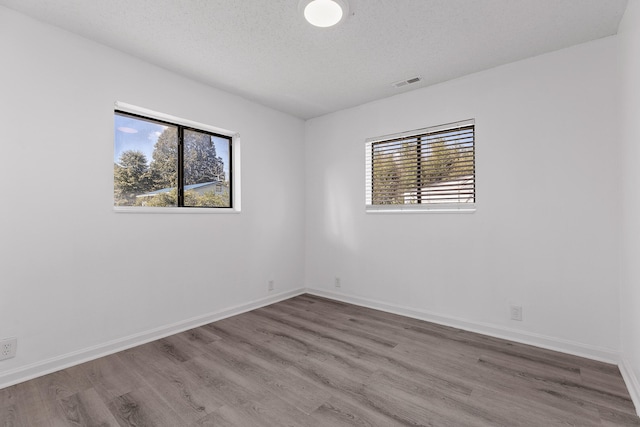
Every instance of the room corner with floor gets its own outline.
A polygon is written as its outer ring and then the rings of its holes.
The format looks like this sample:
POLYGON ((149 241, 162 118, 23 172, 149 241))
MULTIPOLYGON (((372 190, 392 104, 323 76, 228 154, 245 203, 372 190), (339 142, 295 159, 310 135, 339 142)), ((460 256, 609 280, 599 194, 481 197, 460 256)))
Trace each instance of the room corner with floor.
POLYGON ((224 2, 149 10, 140 2, 130 2, 128 15, 119 13, 124 4, 0 0, 0 78, 4 196, 0 206, 0 340, 18 338, 6 348, 16 356, 0 360, 0 424, 9 426, 102 425, 202 426, 207 425, 326 425, 595 426, 640 425, 640 191, 640 33, 640 2, 562 0, 542 7, 534 1, 438 2, 406 2, 434 27, 446 21, 466 23, 460 33, 434 42, 403 29, 426 53, 443 54, 437 46, 461 46, 478 21, 465 13, 495 7, 495 24, 519 16, 520 32, 512 24, 500 29, 527 36, 511 44, 489 30, 478 35, 502 44, 500 52, 469 47, 447 70, 415 62, 418 87, 397 89, 390 84, 412 77, 406 62, 397 62, 403 76, 387 75, 384 90, 374 86, 370 60, 386 45, 366 31, 395 34, 384 25, 413 19, 396 6, 349 0, 349 15, 333 29, 308 29, 295 2, 276 2, 258 14, 255 1, 224 7, 224 2), (114 211, 114 110, 128 104, 230 131, 237 145, 237 210, 213 214, 128 213, 114 211), (420 129, 469 120, 475 125, 475 205, 470 212, 375 212, 365 207, 365 142, 420 129), (579 19, 591 19, 591 36, 578 37, 579 19), (195 54, 199 37, 209 37, 209 55, 195 54), (370 34, 371 53, 356 43, 358 34, 370 34), (137 39, 131 21, 143 14, 137 39), (547 36, 537 26, 551 24, 547 36))

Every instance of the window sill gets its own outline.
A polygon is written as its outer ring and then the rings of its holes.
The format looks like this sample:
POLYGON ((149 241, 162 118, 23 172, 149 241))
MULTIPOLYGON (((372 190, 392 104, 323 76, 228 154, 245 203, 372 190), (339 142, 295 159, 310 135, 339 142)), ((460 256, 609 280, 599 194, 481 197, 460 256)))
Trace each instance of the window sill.
POLYGON ((116 206, 112 209, 117 213, 131 213, 162 214, 238 214, 242 211, 238 209, 232 208, 204 208, 182 207, 138 207, 116 206))
POLYGON ((373 207, 369 206, 365 208, 367 214, 434 214, 473 214, 476 210, 476 206, 462 207, 407 207, 400 206, 394 207, 373 207))

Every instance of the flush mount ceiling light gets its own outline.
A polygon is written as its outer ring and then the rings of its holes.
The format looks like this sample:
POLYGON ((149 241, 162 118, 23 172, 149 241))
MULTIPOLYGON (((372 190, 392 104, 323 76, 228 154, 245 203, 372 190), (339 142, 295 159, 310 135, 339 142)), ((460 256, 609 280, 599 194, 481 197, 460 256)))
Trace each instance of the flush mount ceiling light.
POLYGON ((301 0, 299 3, 299 9, 307 21, 311 24, 318 27, 330 27, 335 25, 342 21, 347 16, 349 12, 348 4, 346 0, 301 0))

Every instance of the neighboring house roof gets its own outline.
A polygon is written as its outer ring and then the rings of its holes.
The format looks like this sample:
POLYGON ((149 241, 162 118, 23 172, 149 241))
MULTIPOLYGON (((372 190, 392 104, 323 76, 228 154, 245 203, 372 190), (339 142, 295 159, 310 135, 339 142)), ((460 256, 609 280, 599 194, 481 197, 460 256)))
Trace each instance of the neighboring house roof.
MULTIPOLYGON (((221 181, 212 181, 208 182, 188 185, 184 187, 185 191, 192 190, 201 189, 204 187, 220 184, 221 185, 226 185, 221 181)), ((159 194, 167 193, 176 187, 169 187, 138 195, 135 197, 152 197, 159 194)))

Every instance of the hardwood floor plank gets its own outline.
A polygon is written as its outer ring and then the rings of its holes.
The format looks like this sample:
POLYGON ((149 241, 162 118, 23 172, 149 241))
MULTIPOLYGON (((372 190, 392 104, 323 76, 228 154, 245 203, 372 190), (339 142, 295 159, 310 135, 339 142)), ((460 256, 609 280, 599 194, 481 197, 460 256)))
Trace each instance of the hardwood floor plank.
POLYGON ((195 423, 194 426, 253 426, 257 427, 288 426, 311 427, 316 425, 311 418, 311 417, 282 401, 277 397, 271 396, 258 401, 248 402, 242 405, 232 406, 225 406, 195 423))
MULTIPOLYGON (((46 427, 50 426, 54 415, 51 410, 56 408, 52 404, 53 400, 42 398, 47 395, 48 390, 41 389, 41 385, 45 382, 38 382, 32 380, 14 386, 16 402, 13 406, 12 410, 16 411, 16 419, 18 425, 32 427, 30 426, 46 427)), ((5 409, 2 409, 3 414, 5 409)))
POLYGON ((480 405, 474 406, 468 404, 469 396, 442 394, 441 388, 435 387, 430 383, 397 376, 387 371, 379 371, 369 379, 364 390, 365 396, 379 407, 384 407, 388 413, 393 413, 396 419, 416 423, 423 423, 427 420, 434 425, 443 426, 449 425, 454 426, 464 425, 469 426, 493 426, 507 423, 507 419, 486 411, 480 405))
POLYGON ((294 407, 287 404, 276 396, 268 396, 263 399, 243 405, 241 409, 255 421, 252 425, 277 426, 286 426, 313 427, 314 425, 310 416, 298 410, 294 407))
POLYGON ((576 365, 569 367, 571 368, 554 366, 539 361, 527 359, 509 354, 490 352, 483 352, 478 359, 478 363, 483 363, 489 365, 506 367, 515 369, 523 375, 540 378, 578 382, 583 382, 583 377, 581 371, 576 365))
POLYGON ((231 344, 253 354, 257 355, 275 365, 285 368, 296 364, 296 358, 292 357, 285 351, 258 340, 252 340, 250 336, 235 335, 231 332, 234 328, 221 326, 217 324, 206 325, 224 336, 223 341, 226 345, 231 344))
POLYGON ((100 396, 94 389, 89 389, 77 393, 68 397, 59 399, 57 407, 58 411, 59 419, 62 423, 75 426, 94 426, 107 427, 111 426, 115 427, 119 426, 117 421, 100 396))
POLYGON ((198 376, 203 385, 211 390, 215 394, 217 399, 228 406, 238 406, 261 398, 265 395, 266 391, 263 385, 251 382, 251 378, 245 377, 239 373, 227 370, 219 364, 206 358, 202 357, 185 362, 184 366, 193 373, 198 376))
POLYGON ((254 426, 258 427, 264 425, 261 420, 255 418, 251 412, 246 411, 241 407, 239 408, 231 406, 223 406, 222 408, 207 415, 192 425, 194 427, 227 427, 250 426, 254 426))
POLYGON ((618 411, 602 407, 604 408, 599 408, 599 414, 602 421, 602 426, 610 427, 631 426, 640 426, 640 421, 637 416, 627 413, 618 411))
POLYGON ((30 427, 53 426, 160 426, 368 426, 428 425, 437 426, 640 426, 631 398, 616 366, 349 304, 309 295, 303 295, 174 335, 30 381, 0 390, 0 426, 30 427))
POLYGON ((309 358, 317 360, 324 360, 329 357, 342 359, 349 353, 357 355, 367 351, 352 343, 349 336, 342 335, 339 331, 335 331, 330 335, 325 332, 318 326, 306 325, 302 322, 298 323, 282 322, 266 317, 256 316, 256 320, 260 322, 257 331, 265 336, 269 337, 269 344, 278 343, 286 347, 291 354, 296 354, 305 358, 309 358), (300 332, 304 332, 302 336, 300 332))
POLYGON ((84 374, 83 370, 76 366, 71 368, 56 372, 50 374, 33 380, 33 384, 39 391, 43 400, 47 400, 56 399, 62 397, 68 397, 80 391, 92 388, 92 384, 84 374))
POLYGON ((348 395, 358 395, 362 393, 363 386, 366 379, 373 373, 358 369, 353 369, 349 363, 335 363, 336 359, 322 361, 320 360, 305 359, 288 368, 287 371, 303 378, 326 390, 332 394, 339 393, 345 393, 348 395))
POLYGON ((0 389, 0 408, 6 407, 17 403, 18 385, 12 385, 14 386, 7 387, 3 389, 0 389))
MULTIPOLYGON (((474 405, 486 405, 487 401, 493 399, 507 406, 501 411, 513 418, 519 413, 526 415, 525 419, 537 420, 547 417, 551 420, 567 420, 573 425, 598 425, 600 418, 597 407, 584 400, 572 399, 567 396, 544 387, 534 380, 525 378, 519 378, 513 381, 498 374, 497 378, 492 378, 485 383, 475 388, 470 398, 470 403, 474 405), (515 408, 509 413, 508 407, 515 408)), ((526 423, 522 425, 530 425, 526 423)))
POLYGON ((78 366, 84 370, 86 376, 92 384, 94 390, 103 397, 107 401, 119 396, 125 394, 143 386, 142 377, 134 371, 128 371, 127 367, 118 355, 112 355, 94 360, 78 366))
POLYGON ((527 396, 530 400, 534 399, 533 395, 546 397, 554 396, 557 403, 573 402, 581 408, 585 405, 596 408, 600 405, 616 411, 626 412, 630 414, 634 413, 633 405, 629 396, 619 396, 604 390, 585 385, 578 381, 572 381, 561 378, 555 378, 547 376, 542 377, 526 373, 516 367, 483 363, 478 364, 478 370, 484 371, 485 378, 492 377, 485 384, 489 384, 496 379, 500 381, 501 387, 505 384, 512 386, 512 394, 527 396), (524 386, 522 380, 527 380, 524 386), (519 384, 520 388, 513 388, 519 384))
POLYGON ((603 372, 599 370, 596 370, 590 367, 582 367, 580 370, 580 376, 583 384, 586 386, 599 389, 618 396, 624 398, 628 397, 628 391, 624 382, 619 381, 621 375, 617 369, 614 373, 603 372))
POLYGON ((165 370, 161 374, 145 377, 145 381, 150 387, 159 392, 170 408, 189 424, 198 420, 223 406, 224 402, 220 399, 219 394, 210 388, 203 385, 196 376, 183 366, 177 366, 173 368, 165 370))
POLYGON ((19 419, 19 412, 17 406, 13 404, 8 405, 0 406, 0 427, 23 427, 23 425, 19 419))
POLYGON ((554 426, 558 425, 569 426, 594 427, 600 425, 600 420, 596 415, 592 418, 586 415, 567 412, 543 405, 531 400, 526 397, 513 394, 492 392, 485 389, 479 389, 473 391, 470 401, 471 404, 482 407, 486 410, 492 413, 498 414, 507 420, 494 425, 507 427, 516 426, 530 427, 537 426, 554 426))
POLYGON ((222 338, 218 336, 205 327, 199 327, 177 334, 198 345, 209 344, 222 338))
POLYGON ((597 400, 587 398, 574 390, 567 389, 567 384, 580 385, 576 383, 570 383, 560 377, 556 379, 523 374, 516 369, 498 369, 494 366, 489 366, 479 363, 478 368, 485 380, 475 386, 471 396, 472 401, 479 398, 484 404, 486 399, 508 400, 510 405, 524 414, 529 414, 527 419, 535 420, 541 417, 546 417, 551 420, 568 420, 574 425, 599 425, 600 418, 597 400))
POLYGON ((314 384, 288 372, 283 368, 269 361, 244 350, 231 343, 221 340, 209 346, 209 350, 206 357, 221 364, 227 369, 248 375, 257 383, 265 387, 269 393, 277 396, 288 404, 307 414, 313 412, 332 395, 314 384))
POLYGON ((378 411, 370 409, 369 407, 349 398, 339 397, 332 397, 310 415, 318 427, 326 427, 369 426, 373 427, 378 426, 402 426, 407 424, 398 421, 378 411))
POLYGON ((153 343, 161 353, 165 357, 174 362, 181 363, 202 355, 202 349, 179 334, 177 334, 153 342, 153 343))
POLYGON ((395 347, 398 343, 398 339, 389 339, 379 334, 355 330, 344 320, 349 318, 343 318, 333 319, 329 317, 317 315, 311 315, 307 312, 301 313, 297 316, 280 316, 268 307, 252 312, 252 313, 270 320, 280 325, 284 325, 306 333, 318 338, 322 338, 332 340, 339 336, 342 337, 342 342, 350 343, 354 341, 363 345, 374 348, 379 347, 383 349, 390 349, 395 347))
POLYGON ((151 387, 146 387, 131 392, 114 399, 108 405, 109 409, 118 422, 122 426, 140 427, 167 426, 184 426, 188 424, 175 413, 166 403, 151 387))

